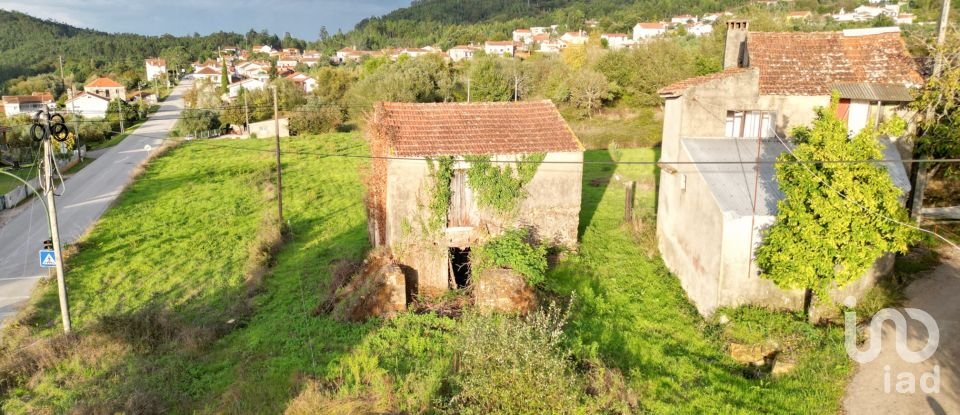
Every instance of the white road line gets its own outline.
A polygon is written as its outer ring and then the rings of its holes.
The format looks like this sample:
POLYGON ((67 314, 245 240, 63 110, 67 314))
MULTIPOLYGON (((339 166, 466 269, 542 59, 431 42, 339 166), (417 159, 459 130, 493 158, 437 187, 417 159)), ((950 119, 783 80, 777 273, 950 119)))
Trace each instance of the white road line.
POLYGON ((4 278, 0 278, 0 281, 8 281, 27 280, 31 280, 47 278, 44 276, 33 276, 31 277, 20 277, 4 278))

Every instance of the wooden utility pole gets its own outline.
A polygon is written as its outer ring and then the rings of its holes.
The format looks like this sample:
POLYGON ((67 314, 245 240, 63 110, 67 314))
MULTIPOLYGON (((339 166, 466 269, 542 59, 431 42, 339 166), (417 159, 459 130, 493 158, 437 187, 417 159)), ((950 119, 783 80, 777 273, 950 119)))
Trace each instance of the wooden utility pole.
MULTIPOLYGON (((923 200, 927 181, 927 170, 929 162, 929 157, 925 154, 920 154, 921 159, 917 164, 911 173, 911 177, 913 184, 912 189, 913 193, 910 202, 910 215, 919 223, 922 219, 923 200)), ((940 18, 938 25, 938 32, 937 36, 933 70, 931 78, 936 79, 941 77, 943 65, 943 46, 945 43, 947 30, 949 23, 949 13, 951 5, 951 0, 943 0, 940 18)), ((932 105, 928 105, 925 116, 925 122, 929 127, 934 121, 935 113, 935 109, 932 105)))
POLYGON ((470 103, 471 101, 471 82, 470 77, 467 77, 467 103, 470 103))
POLYGON ((627 181, 625 184, 625 194, 624 217, 624 221, 630 223, 633 219, 633 211, 636 185, 635 181, 627 181))
POLYGON ((120 125, 120 133, 124 133, 125 132, 123 110, 122 106, 123 104, 122 100, 117 100, 118 104, 118 113, 120 125))
POLYGON ((272 85, 274 111, 275 131, 275 150, 276 158, 277 180, 276 190, 277 194, 279 228, 282 233, 283 223, 282 186, 282 170, 281 161, 280 134, 278 108, 277 89, 275 85, 272 85))
POLYGON ((63 266, 63 259, 55 203, 53 172, 52 163, 55 163, 52 149, 49 110, 43 112, 44 119, 42 120, 45 132, 45 137, 43 141, 44 151, 44 181, 50 227, 51 239, 56 260, 56 272, 59 298, 63 327, 65 332, 71 332, 71 324, 63 266))
POLYGON ((244 103, 245 119, 245 130, 244 128, 245 133, 249 136, 249 110, 248 106, 247 95, 244 89, 241 87, 240 91, 243 96, 244 103))

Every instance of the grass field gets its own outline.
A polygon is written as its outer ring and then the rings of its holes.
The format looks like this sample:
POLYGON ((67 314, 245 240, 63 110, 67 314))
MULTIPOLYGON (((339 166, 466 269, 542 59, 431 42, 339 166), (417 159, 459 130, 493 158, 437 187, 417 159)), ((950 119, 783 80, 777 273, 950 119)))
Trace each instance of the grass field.
MULTIPOLYGON (((4 194, 12 190, 18 186, 22 186, 22 182, 5 174, 0 174, 0 195, 4 194)), ((5 170, 8 173, 10 173, 24 180, 28 181, 36 177, 38 173, 38 169, 35 165, 31 167, 5 170)))
MULTIPOLYGON (((153 162, 67 260, 76 336, 59 336, 55 286, 42 286, 17 325, 6 330, 0 363, 0 388, 5 413, 69 412, 280 413, 306 389, 317 388, 337 397, 365 396, 375 407, 393 412, 439 412, 450 399, 449 380, 459 321, 450 318, 407 312, 392 320, 358 324, 338 322, 312 312, 323 297, 332 266, 340 259, 360 260, 368 249, 361 179, 364 160, 315 156, 309 152, 363 154, 367 151, 358 134, 348 133, 284 141, 284 208, 290 236, 275 255, 267 255, 275 229, 270 141, 191 141, 153 162)), ((580 251, 568 254, 549 274, 544 291, 561 301, 576 294, 563 343, 578 359, 594 358, 619 371, 638 396, 641 409, 654 413, 836 413, 851 366, 843 351, 841 327, 811 327, 797 316, 749 308, 722 311, 732 319, 725 326, 701 319, 676 281, 657 258, 649 258, 633 232, 621 223, 624 192, 621 180, 638 180, 638 209, 654 210, 655 172, 651 166, 585 165, 580 251), (755 378, 723 352, 727 341, 750 343, 778 342, 798 369, 783 378, 755 378)), ((651 149, 629 149, 622 152, 622 160, 654 160, 657 154, 651 149)), ((607 150, 587 152, 588 161, 610 161, 607 150)), ((349 400, 336 408, 351 408, 349 400)))

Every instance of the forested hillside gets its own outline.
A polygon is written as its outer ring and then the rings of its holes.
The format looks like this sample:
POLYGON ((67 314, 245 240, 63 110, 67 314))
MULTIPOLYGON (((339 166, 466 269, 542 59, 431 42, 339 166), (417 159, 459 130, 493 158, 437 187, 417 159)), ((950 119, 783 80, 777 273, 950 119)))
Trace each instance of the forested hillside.
MULTIPOLYGON (((143 59, 150 56, 164 56, 172 67, 187 65, 191 60, 214 55, 220 46, 228 44, 239 44, 245 41, 279 45, 280 41, 277 36, 253 31, 245 35, 233 33, 218 32, 203 36, 176 37, 171 35, 151 36, 132 34, 111 34, 88 29, 80 29, 53 21, 39 19, 19 12, 0 10, 0 86, 18 77, 57 72, 59 56, 63 55, 65 74, 69 81, 83 82, 87 77, 101 73, 113 73, 128 83, 135 83, 143 70, 143 59)), ((40 78, 37 82, 46 82, 40 78)))

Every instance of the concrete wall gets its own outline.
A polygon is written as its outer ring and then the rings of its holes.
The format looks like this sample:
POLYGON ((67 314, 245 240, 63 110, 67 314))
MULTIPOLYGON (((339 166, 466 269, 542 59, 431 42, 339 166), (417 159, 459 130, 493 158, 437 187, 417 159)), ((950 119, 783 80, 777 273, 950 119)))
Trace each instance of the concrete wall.
MULTIPOLYGON (((274 137, 276 136, 276 130, 275 121, 271 119, 259 122, 250 123, 249 128, 249 135, 255 135, 259 138, 274 137)), ((289 137, 289 121, 286 117, 279 120, 280 124, 280 137, 289 137)))
MULTIPOLYGON (((719 276, 721 272, 721 261, 723 226, 724 222, 718 206, 707 184, 694 165, 676 165, 672 171, 662 171, 659 192, 657 231, 658 245, 662 258, 667 266, 679 279, 688 296, 701 313, 708 314, 719 304, 719 276)), ((675 160, 682 162, 690 161, 690 156, 682 149, 675 160)))
MULTIPOLYGON (((478 208, 473 213, 477 218, 477 227, 444 228, 439 236, 425 236, 427 223, 432 214, 427 207, 432 196, 432 184, 426 160, 390 160, 387 167, 385 224, 386 244, 410 274, 416 273, 416 284, 420 293, 445 291, 448 286, 448 247, 474 247, 492 235, 496 235, 507 229, 518 227, 530 227, 537 238, 545 243, 575 248, 579 223, 582 179, 582 152, 569 153, 547 153, 544 162, 575 162, 568 164, 556 164, 542 163, 532 179, 525 187, 528 193, 514 215, 505 216, 478 208)), ((491 158, 494 162, 507 162, 515 160, 515 156, 496 156, 491 158)), ((467 168, 466 164, 458 162, 454 168, 467 168)))

